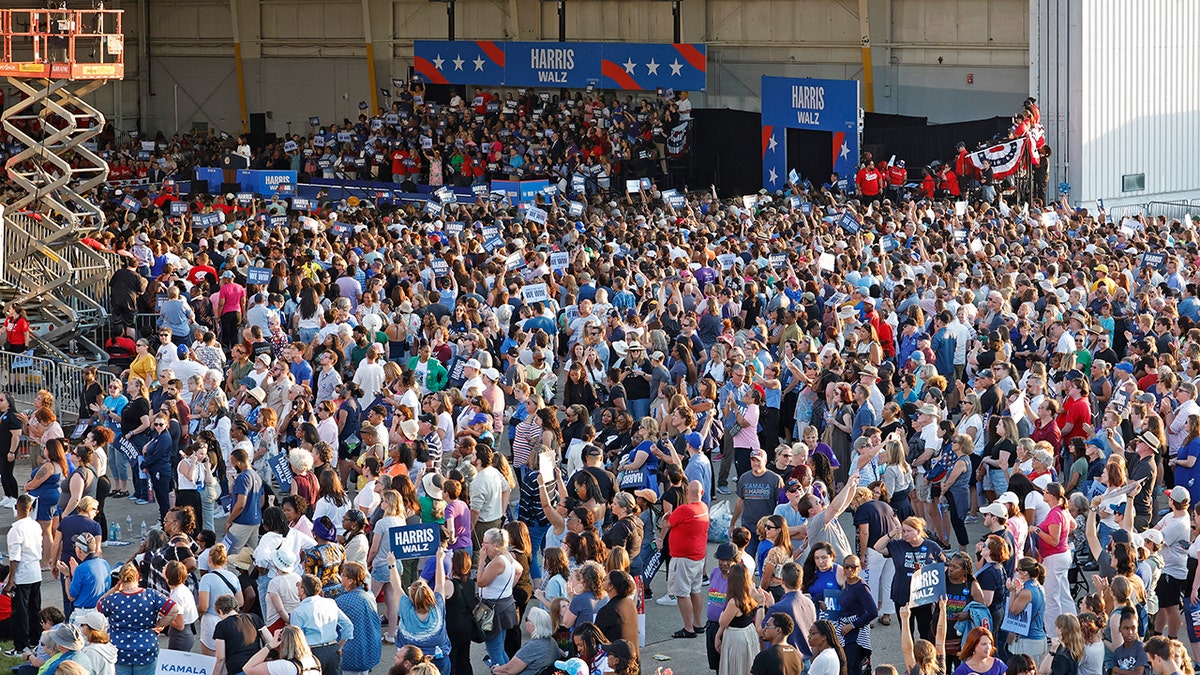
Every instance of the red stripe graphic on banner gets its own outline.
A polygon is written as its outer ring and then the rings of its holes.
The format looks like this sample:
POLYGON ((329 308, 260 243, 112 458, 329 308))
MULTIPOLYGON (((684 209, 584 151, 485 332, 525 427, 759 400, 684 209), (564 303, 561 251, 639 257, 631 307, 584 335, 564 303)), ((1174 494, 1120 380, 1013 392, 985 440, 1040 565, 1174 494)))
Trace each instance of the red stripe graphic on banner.
POLYGON ((476 41, 475 43, 483 52, 492 61, 502 68, 505 67, 505 52, 493 42, 489 41, 476 41))
POLYGON ((706 57, 693 44, 675 44, 673 45, 683 58, 693 67, 702 72, 706 72, 706 57))
POLYGON ((422 57, 414 56, 414 70, 423 75, 431 82, 435 84, 448 84, 448 80, 437 70, 431 62, 422 57))
POLYGON ((641 90, 642 88, 625 70, 623 67, 608 60, 602 60, 602 75, 614 81, 620 89, 631 90, 641 90))
POLYGON ((844 142, 845 132, 834 132, 833 137, 833 165, 836 166, 840 155, 842 143, 844 142))
POLYGON ((762 156, 764 159, 769 146, 769 141, 773 131, 773 126, 764 126, 762 130, 762 156))

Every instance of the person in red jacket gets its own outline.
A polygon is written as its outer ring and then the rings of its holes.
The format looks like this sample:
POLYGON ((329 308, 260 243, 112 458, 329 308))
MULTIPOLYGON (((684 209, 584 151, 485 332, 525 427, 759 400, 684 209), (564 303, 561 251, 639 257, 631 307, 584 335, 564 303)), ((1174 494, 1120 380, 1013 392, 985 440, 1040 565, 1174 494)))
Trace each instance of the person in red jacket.
POLYGON ((930 169, 923 169, 924 176, 923 177, 920 188, 922 196, 927 199, 931 200, 935 197, 936 184, 933 173, 930 169))
POLYGON ((860 171, 856 174, 856 186, 860 195, 867 197, 875 197, 879 195, 879 173, 875 166, 874 162, 869 160, 860 171))
POLYGON ((950 197, 957 198, 961 196, 961 190, 958 181, 958 177, 948 164, 941 165, 937 183, 938 190, 942 194, 950 197))

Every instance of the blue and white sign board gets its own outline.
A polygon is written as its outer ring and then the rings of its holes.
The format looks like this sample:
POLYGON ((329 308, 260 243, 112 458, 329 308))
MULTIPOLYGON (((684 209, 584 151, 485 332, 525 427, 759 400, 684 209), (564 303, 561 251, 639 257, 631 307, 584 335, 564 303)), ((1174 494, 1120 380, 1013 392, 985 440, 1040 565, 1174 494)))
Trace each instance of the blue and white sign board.
POLYGON ((247 271, 246 278, 247 284, 251 284, 264 285, 270 282, 271 276, 271 269, 264 267, 250 266, 247 271))
POLYGON ((913 573, 910 584, 910 605, 915 607, 934 603, 946 595, 945 563, 933 563, 922 567, 913 573))
POLYGON ((159 649, 154 675, 216 675, 216 656, 206 656, 202 654, 168 649, 159 649))
POLYGON ((526 213, 526 218, 532 222, 544 225, 546 223, 548 214, 544 209, 531 206, 526 213))
POLYGON ((189 203, 177 200, 170 202, 170 216, 179 216, 187 213, 189 208, 189 203))
POLYGON ((298 211, 308 211, 312 209, 312 202, 309 198, 294 197, 291 199, 292 209, 298 211))
POLYGON ((550 298, 547 287, 545 283, 538 283, 536 284, 530 284, 523 286, 521 290, 522 296, 522 301, 526 304, 530 304, 538 302, 548 302, 550 298))
POLYGON ((451 221, 446 224, 445 230, 447 235, 452 237, 460 235, 464 229, 464 223, 461 221, 451 221))
POLYGON ((584 210, 584 206, 583 203, 575 201, 570 201, 568 208, 568 212, 571 217, 578 217, 582 215, 584 210))
POLYGON ((210 213, 196 214, 191 217, 193 227, 202 228, 215 227, 219 226, 221 222, 219 214, 215 212, 210 213))
POLYGON ((786 129, 801 129, 832 132, 831 150, 834 170, 841 179, 852 180, 856 171, 860 142, 859 117, 859 83, 855 80, 825 80, 763 76, 761 85, 763 186, 771 190, 781 189, 788 176, 786 129))
POLYGON ((286 453, 280 453, 268 458, 268 463, 280 487, 283 492, 290 492, 291 485, 293 480, 293 474, 288 461, 288 457, 286 453))
POLYGON ((839 221, 840 226, 850 234, 857 234, 860 229, 860 224, 856 217, 850 212, 848 211, 844 213, 839 221))
POLYGON ((282 194, 288 190, 280 191, 280 186, 285 185, 295 186, 297 182, 297 172, 293 171, 261 170, 244 170, 237 171, 237 179, 243 190, 259 195, 282 194))
POLYGON ((433 258, 431 261, 431 267, 436 276, 446 276, 449 272, 449 267, 445 260, 441 258, 433 258))
POLYGON ((1034 606, 1032 602, 1028 603, 1022 612, 1015 615, 1010 613, 1011 597, 1006 602, 1004 615, 1001 626, 1002 630, 1024 637, 1028 635, 1030 631, 1034 606))
POLYGON ((439 523, 428 523, 416 525, 392 527, 389 532, 389 539, 392 551, 397 559, 421 558, 431 556, 437 551, 440 541, 439 523))
POLYGON ((549 261, 551 270, 562 270, 567 268, 570 263, 570 254, 567 252, 552 252, 549 261))
POLYGON ((495 86, 574 88, 595 87, 639 91, 662 89, 703 91, 706 86, 707 62, 705 44, 590 42, 418 41, 414 41, 414 70, 426 83, 495 86))
POLYGON ((126 195, 122 201, 121 205, 125 210, 136 212, 140 210, 140 201, 131 195, 126 195))

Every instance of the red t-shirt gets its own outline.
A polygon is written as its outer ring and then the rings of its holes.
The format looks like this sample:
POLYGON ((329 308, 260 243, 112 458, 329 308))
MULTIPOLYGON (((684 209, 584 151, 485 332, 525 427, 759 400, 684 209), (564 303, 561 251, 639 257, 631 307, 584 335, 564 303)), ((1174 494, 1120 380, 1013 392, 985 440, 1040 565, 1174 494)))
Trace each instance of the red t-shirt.
POLYGON ((1087 398, 1082 397, 1076 399, 1068 398, 1063 404, 1062 410, 1057 420, 1060 429, 1064 429, 1069 422, 1074 425, 1069 433, 1064 433, 1062 439, 1063 447, 1067 446, 1072 438, 1078 437, 1087 439, 1088 435, 1083 426, 1092 423, 1092 416, 1089 403, 1087 398))
POLYGON ((30 330, 30 324, 25 318, 19 317, 15 320, 10 317, 6 317, 4 323, 4 327, 6 335, 6 340, 10 345, 17 346, 25 346, 28 334, 30 330))
POLYGON ((702 502, 681 505, 673 510, 668 519, 671 526, 669 542, 670 554, 672 558, 686 558, 692 560, 701 560, 705 559, 709 524, 709 515, 707 506, 702 502))
POLYGON ((1057 546, 1053 546, 1039 537, 1037 541, 1038 549, 1043 558, 1052 555, 1067 552, 1067 540, 1074 520, 1067 518, 1062 507, 1056 507, 1051 509, 1046 518, 1037 526, 1049 535, 1051 526, 1057 524, 1061 526, 1059 542, 1057 546))

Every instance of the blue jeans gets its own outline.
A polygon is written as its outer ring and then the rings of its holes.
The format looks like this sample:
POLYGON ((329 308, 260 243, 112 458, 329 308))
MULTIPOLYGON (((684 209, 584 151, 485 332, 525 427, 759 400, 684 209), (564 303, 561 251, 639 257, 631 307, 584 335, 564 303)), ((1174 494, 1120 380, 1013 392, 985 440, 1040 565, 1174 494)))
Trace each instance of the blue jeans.
POLYGON ((135 665, 115 664, 115 675, 155 675, 157 661, 144 665, 135 665))
POLYGON ((451 675, 451 662, 448 654, 438 658, 434 658, 431 662, 438 670, 441 675, 451 675))
POLYGON ((500 630, 496 632, 495 636, 485 641, 485 646, 487 654, 491 661, 492 665, 505 665, 510 659, 504 648, 507 631, 500 630))
POLYGON ((129 480, 130 476, 130 469, 128 460, 125 456, 119 449, 112 447, 108 453, 109 459, 109 474, 114 480, 125 481, 129 480))
POLYGON ((262 575, 257 580, 258 592, 262 614, 264 618, 267 616, 267 590, 270 580, 266 575, 262 575))
POLYGON ((299 341, 306 345, 311 344, 319 332, 320 328, 299 328, 299 341))
POLYGON ((651 401, 650 399, 633 399, 627 401, 627 408, 633 419, 634 425, 638 424, 641 420, 649 414, 651 401))
POLYGON ((533 579, 538 580, 542 578, 543 541, 546 533, 550 527, 549 523, 542 525, 543 524, 529 523, 528 528, 532 547, 531 562, 531 569, 530 574, 533 579))

